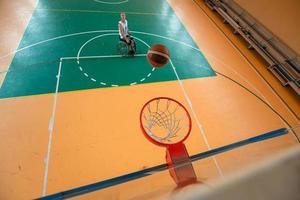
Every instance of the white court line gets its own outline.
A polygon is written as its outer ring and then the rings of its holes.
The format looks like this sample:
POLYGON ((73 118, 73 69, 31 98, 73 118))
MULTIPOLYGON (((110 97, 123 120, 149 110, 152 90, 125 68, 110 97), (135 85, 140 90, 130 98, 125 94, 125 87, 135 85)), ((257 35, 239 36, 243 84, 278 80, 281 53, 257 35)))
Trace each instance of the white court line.
POLYGON ((39 0, 36 0, 35 8, 37 8, 39 3, 39 0))
MULTIPOLYGON (((89 56, 73 57, 63 57, 60 59, 65 60, 77 60, 78 58, 81 59, 88 59, 103 58, 116 58, 125 57, 121 55, 104 55, 102 56, 89 56)), ((135 54, 134 57, 144 57, 148 54, 135 54)))
POLYGON ((2 70, 4 71, 0 71, 0 74, 5 73, 9 72, 7 71, 9 70, 2 70))
MULTIPOLYGON (((93 10, 88 10, 72 9, 52 9, 42 8, 40 8, 35 10, 42 11, 61 12, 73 12, 90 13, 99 13, 116 14, 120 14, 120 12, 112 11, 93 10)), ((168 16, 168 14, 166 13, 150 13, 134 12, 129 12, 131 11, 125 13, 128 15, 151 15, 164 16, 168 16)))
POLYGON ((57 80, 55 94, 54 92, 53 99, 53 104, 52 113, 49 124, 49 139, 48 144, 47 155, 45 161, 44 179, 43 182, 43 189, 42 196, 45 196, 46 194, 47 185, 49 166, 50 155, 51 151, 52 141, 53 130, 54 126, 56 109, 57 103, 57 99, 59 86, 61 73, 62 63, 62 59, 60 59, 59 67, 57 77, 56 75, 57 80))
POLYGON ((166 59, 170 59, 169 55, 161 52, 152 50, 148 50, 148 53, 153 54, 159 55, 165 57, 166 59))
POLYGON ((93 0, 96 2, 100 3, 113 5, 126 3, 130 0, 125 0, 117 2, 110 2, 99 0, 93 0))
MULTIPOLYGON (((205 134, 203 127, 200 123, 198 117, 195 112, 192 102, 186 91, 184 87, 181 79, 180 79, 175 67, 171 59, 169 59, 169 61, 175 74, 182 91, 183 91, 184 96, 186 100, 187 101, 190 108, 195 119, 197 126, 198 127, 206 145, 209 151, 211 148, 208 142, 207 136, 205 134)), ((217 168, 217 170, 220 176, 223 177, 224 177, 221 169, 215 157, 216 156, 212 156, 214 162, 217 168)))

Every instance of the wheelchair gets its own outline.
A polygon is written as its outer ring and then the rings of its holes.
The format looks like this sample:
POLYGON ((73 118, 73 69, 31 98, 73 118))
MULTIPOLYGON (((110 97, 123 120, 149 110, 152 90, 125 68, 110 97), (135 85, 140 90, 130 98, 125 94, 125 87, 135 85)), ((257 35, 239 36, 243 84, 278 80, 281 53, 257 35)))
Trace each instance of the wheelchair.
POLYGON ((117 50, 120 55, 125 56, 134 56, 136 53, 136 43, 133 37, 129 36, 129 41, 130 39, 131 43, 130 45, 125 42, 126 41, 120 40, 119 41, 117 45, 117 50))

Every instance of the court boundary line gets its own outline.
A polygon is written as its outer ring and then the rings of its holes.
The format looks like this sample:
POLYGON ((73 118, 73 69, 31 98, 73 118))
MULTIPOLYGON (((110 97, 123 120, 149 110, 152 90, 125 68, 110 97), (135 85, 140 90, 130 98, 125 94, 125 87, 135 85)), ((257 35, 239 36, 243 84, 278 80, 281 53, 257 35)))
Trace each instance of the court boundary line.
POLYGON ((35 8, 37 9, 39 2, 39 0, 36 0, 35 8))
POLYGON ((2 70, 4 71, 0 71, 0 74, 8 72, 10 70, 2 70))
MULTIPOLYGON (((121 55, 104 55, 102 56, 88 56, 72 57, 61 57, 61 59, 66 60, 75 60, 79 58, 80 59, 87 59, 102 58, 116 58, 125 57, 121 55)), ((133 56, 138 57, 143 57, 147 55, 148 54, 136 54, 133 56)))
MULTIPOLYGON (((188 104, 192 112, 194 118, 196 122, 197 126, 200 131, 200 133, 202 136, 206 146, 209 149, 207 150, 211 150, 211 148, 209 144, 208 139, 205 133, 203 126, 199 121, 198 117, 195 112, 192 102, 188 94, 183 85, 183 83, 178 74, 176 68, 173 64, 172 59, 169 59, 169 61, 177 79, 181 89, 188 104)), ((220 166, 215 156, 212 156, 214 163, 216 166, 218 172, 221 177, 223 178, 224 176, 220 166)))
POLYGON ((48 127, 49 132, 49 136, 47 152, 44 165, 44 172, 43 187, 42 196, 45 196, 46 194, 48 178, 49 166, 50 159, 51 153, 52 141, 53 135, 53 131, 55 120, 56 109, 57 105, 57 101, 59 86, 61 74, 62 63, 62 59, 60 59, 58 71, 58 73, 56 77, 57 78, 55 94, 54 92, 53 97, 53 101, 52 112, 49 123, 49 129, 48 127))
POLYGON ((129 0, 125 0, 118 2, 107 2, 99 0, 92 0, 95 2, 105 4, 113 5, 117 5, 129 2, 129 0))
MULTIPOLYGON (((90 10, 72 9, 58 9, 52 8, 54 9, 42 8, 38 8, 37 11, 44 11, 61 12, 72 12, 89 13, 99 13, 116 14, 120 14, 120 12, 113 11, 95 10, 90 10)), ((140 12, 129 12, 131 11, 125 13, 128 15, 151 15, 164 16, 168 16, 168 14, 166 13, 154 13, 148 12, 150 13, 144 12, 146 13, 140 12)))

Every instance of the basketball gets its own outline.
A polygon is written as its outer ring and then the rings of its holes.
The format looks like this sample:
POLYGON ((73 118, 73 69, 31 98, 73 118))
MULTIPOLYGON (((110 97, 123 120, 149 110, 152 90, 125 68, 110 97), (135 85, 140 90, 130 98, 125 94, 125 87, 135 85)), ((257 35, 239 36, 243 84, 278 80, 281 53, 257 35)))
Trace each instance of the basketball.
POLYGON ((160 44, 155 44, 157 45, 153 45, 148 51, 147 54, 147 59, 150 64, 154 67, 162 67, 168 63, 170 57, 169 56, 169 51, 165 46, 160 44))

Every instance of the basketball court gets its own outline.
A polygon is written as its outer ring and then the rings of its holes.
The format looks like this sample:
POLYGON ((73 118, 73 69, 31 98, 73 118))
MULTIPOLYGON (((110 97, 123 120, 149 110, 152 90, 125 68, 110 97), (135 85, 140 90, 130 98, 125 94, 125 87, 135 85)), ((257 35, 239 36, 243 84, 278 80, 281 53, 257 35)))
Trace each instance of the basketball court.
MULTIPOLYGON (((141 109, 148 100, 158 97, 168 97, 176 100, 184 106, 190 114, 192 122, 191 133, 184 143, 190 156, 283 128, 287 128, 287 134, 238 148, 193 162, 193 166, 197 177, 197 182, 205 187, 210 187, 210 181, 220 179, 261 162, 265 159, 299 143, 300 132, 299 125, 299 97, 291 95, 264 69, 262 59, 246 48, 205 5, 203 1, 157 0, 88 0, 84 1, 52 0, 28 1, 26 6, 14 5, 24 18, 22 23, 23 31, 18 32, 19 41, 7 42, 11 29, 8 22, 2 25, 5 31, 1 40, 5 47, 0 53, 1 84, 0 91, 0 132, 1 136, 0 145, 0 199, 33 199, 89 185, 86 190, 93 188, 92 184, 140 171, 166 163, 166 149, 149 142, 142 133, 139 120, 141 109), (123 57, 119 55, 116 47, 119 41, 117 25, 122 11, 126 12, 130 31, 137 43, 137 54, 133 57, 123 57), (163 44, 170 50, 170 61, 162 68, 154 68, 148 62, 146 56, 148 49, 155 44, 163 44)), ((75 197, 81 199, 159 199, 167 197, 178 191, 168 169, 148 176, 75 197)), ((20 16, 14 14, 14 20, 18 20, 20 16)))

